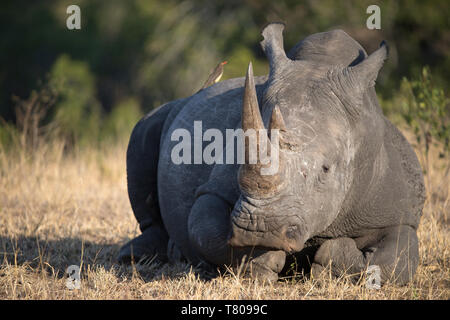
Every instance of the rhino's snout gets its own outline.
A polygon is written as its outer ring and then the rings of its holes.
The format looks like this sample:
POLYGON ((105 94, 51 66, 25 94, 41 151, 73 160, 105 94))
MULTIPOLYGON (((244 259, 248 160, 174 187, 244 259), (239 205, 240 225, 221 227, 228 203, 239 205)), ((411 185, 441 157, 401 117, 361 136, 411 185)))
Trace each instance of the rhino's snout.
POLYGON ((300 228, 296 225, 291 225, 283 226, 278 230, 267 230, 251 230, 247 227, 243 227, 234 220, 231 222, 231 231, 228 240, 229 244, 234 247, 249 247, 247 246, 261 247, 279 250, 282 250, 289 253, 297 252, 303 249, 306 237, 301 234, 300 228))

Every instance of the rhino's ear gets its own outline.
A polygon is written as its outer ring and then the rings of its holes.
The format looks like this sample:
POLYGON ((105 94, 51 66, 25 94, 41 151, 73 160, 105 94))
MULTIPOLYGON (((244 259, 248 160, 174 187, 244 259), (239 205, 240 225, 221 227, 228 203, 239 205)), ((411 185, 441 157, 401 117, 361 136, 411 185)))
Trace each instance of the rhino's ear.
POLYGON ((270 72, 272 75, 280 72, 286 65, 290 60, 286 55, 283 44, 283 36, 282 34, 286 24, 279 22, 271 23, 264 27, 262 34, 264 40, 260 43, 263 50, 265 54, 269 61, 270 67, 270 72))
POLYGON ((344 108, 352 119, 356 119, 361 112, 363 107, 363 96, 367 89, 374 86, 379 72, 388 54, 388 48, 385 42, 383 41, 378 49, 365 59, 356 65, 347 67, 343 69, 330 69, 329 76, 334 87, 333 93, 338 96, 340 101, 344 103, 344 108))
POLYGON ((364 60, 355 66, 347 68, 349 76, 352 78, 352 82, 363 92, 368 88, 374 86, 380 70, 388 56, 388 47, 385 41, 382 41, 379 48, 364 60))

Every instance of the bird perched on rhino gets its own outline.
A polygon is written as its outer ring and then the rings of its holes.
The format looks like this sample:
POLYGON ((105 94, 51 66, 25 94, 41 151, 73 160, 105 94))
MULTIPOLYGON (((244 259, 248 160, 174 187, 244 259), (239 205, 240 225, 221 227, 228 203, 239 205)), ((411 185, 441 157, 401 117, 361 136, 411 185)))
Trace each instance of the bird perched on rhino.
POLYGON ((224 68, 223 66, 228 63, 226 62, 228 61, 223 61, 218 64, 208 78, 200 90, 204 89, 220 81, 221 77, 222 77, 224 68))

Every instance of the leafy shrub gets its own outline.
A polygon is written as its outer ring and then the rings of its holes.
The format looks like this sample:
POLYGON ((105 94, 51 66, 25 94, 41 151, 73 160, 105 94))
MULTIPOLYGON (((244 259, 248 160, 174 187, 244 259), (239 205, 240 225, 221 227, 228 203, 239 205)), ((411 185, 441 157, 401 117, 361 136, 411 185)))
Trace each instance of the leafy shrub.
POLYGON ((101 138, 107 141, 111 139, 115 141, 123 139, 128 139, 134 126, 142 116, 140 105, 135 98, 128 98, 118 103, 112 110, 105 120, 103 124, 101 138))
POLYGON ((438 142, 442 144, 442 151, 447 153, 450 149, 450 99, 446 94, 443 89, 433 84, 430 71, 428 67, 424 67, 420 79, 411 81, 404 78, 401 87, 401 93, 405 98, 402 105, 403 117, 412 128, 416 136, 417 141, 419 144, 423 143, 427 153, 431 143, 438 142))
POLYGON ((62 54, 55 62, 50 72, 50 84, 58 93, 58 99, 55 105, 53 120, 58 128, 59 133, 66 141, 70 145, 81 145, 91 143, 98 139, 100 130, 101 112, 101 107, 99 103, 96 99, 95 80, 89 69, 87 63, 73 60, 68 55, 62 54))
POLYGON ((400 90, 400 94, 402 98, 402 117, 412 129, 415 135, 418 145, 423 147, 424 151, 424 158, 425 174, 429 171, 429 164, 428 157, 430 148, 433 143, 440 152, 440 158, 449 157, 450 145, 450 100, 443 88, 437 86, 432 80, 430 69, 424 66, 420 78, 416 80, 403 79, 400 90))
POLYGON ((15 125, 12 124, 5 121, 3 121, 0 117, 0 149, 3 148, 8 149, 12 147, 14 145, 13 141, 18 141, 17 137, 19 136, 18 130, 17 130, 15 125))
POLYGON ((32 153, 38 149, 43 141, 42 137, 47 137, 54 133, 52 125, 48 120, 49 110, 53 107, 57 97, 57 92, 47 83, 40 86, 39 90, 33 90, 27 99, 22 99, 13 95, 13 100, 15 104, 15 109, 16 121, 15 125, 6 121, 0 117, 0 146, 8 149, 12 147, 17 147, 21 150, 28 151, 32 153))

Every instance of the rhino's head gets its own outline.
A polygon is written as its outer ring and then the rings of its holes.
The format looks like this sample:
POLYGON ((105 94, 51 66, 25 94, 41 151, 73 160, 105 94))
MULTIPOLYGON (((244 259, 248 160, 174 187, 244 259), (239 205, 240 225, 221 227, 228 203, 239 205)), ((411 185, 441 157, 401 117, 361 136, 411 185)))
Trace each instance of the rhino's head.
MULTIPOLYGON (((241 165, 238 176, 241 195, 234 208, 231 216, 232 228, 229 243, 234 246, 258 246, 294 252, 302 250, 306 240, 323 231, 334 221, 346 201, 352 201, 350 193, 354 179, 355 158, 364 148, 364 140, 357 135, 377 135, 362 127, 360 119, 366 111, 364 106, 367 102, 366 91, 373 86, 387 54, 387 49, 383 42, 379 49, 355 66, 317 63, 312 60, 290 60, 283 49, 282 24, 271 24, 263 30, 262 47, 270 63, 270 72, 260 109, 255 89, 251 64, 247 72, 243 102, 242 129, 279 129, 279 143, 275 144, 275 139, 268 143, 269 150, 279 150, 278 173, 271 175, 261 175, 261 169, 265 167, 261 162, 241 165)), ((246 144, 246 154, 250 151, 246 144)))

